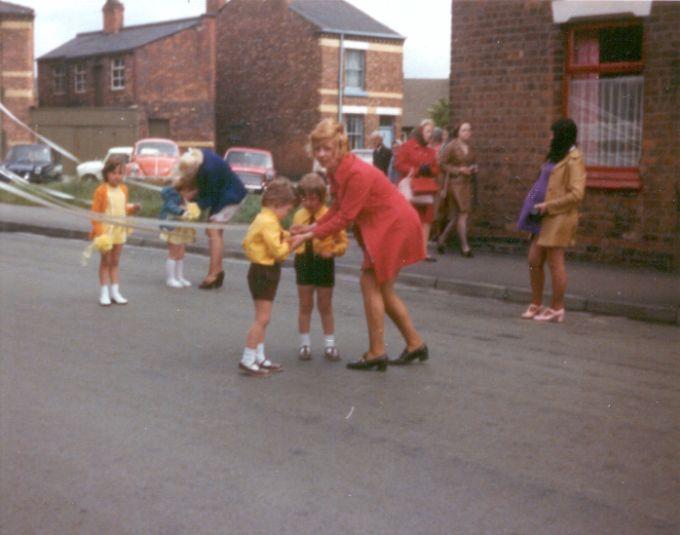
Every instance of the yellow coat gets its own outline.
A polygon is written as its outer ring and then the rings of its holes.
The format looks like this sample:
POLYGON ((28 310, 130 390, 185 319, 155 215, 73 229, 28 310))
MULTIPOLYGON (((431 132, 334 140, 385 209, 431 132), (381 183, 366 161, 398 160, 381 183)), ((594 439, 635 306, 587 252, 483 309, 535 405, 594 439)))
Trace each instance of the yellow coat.
POLYGON ((541 223, 541 227, 537 243, 543 247, 566 247, 574 244, 574 239, 579 219, 578 208, 584 197, 586 181, 586 169, 581 154, 577 149, 573 149, 564 159, 557 163, 550 174, 546 196, 546 211, 541 223))
MULTIPOLYGON (((343 230, 335 234, 328 236, 323 239, 313 239, 313 251, 315 255, 326 254, 331 254, 335 257, 343 256, 346 251, 349 243, 347 232, 343 230)), ((310 224, 311 216, 307 209, 301 208, 294 215, 293 222, 294 226, 298 224, 305 225, 310 224)), ((315 222, 323 217, 328 210, 328 206, 322 205, 320 209, 314 215, 315 222)), ((304 253, 305 248, 304 244, 295 250, 296 254, 300 254, 304 253)))
POLYGON ((278 218, 273 211, 265 207, 260 212, 251 224, 243 241, 243 248, 249 260, 254 263, 265 265, 272 265, 283 261, 290 253, 290 246, 285 240, 289 233, 284 231, 278 218))

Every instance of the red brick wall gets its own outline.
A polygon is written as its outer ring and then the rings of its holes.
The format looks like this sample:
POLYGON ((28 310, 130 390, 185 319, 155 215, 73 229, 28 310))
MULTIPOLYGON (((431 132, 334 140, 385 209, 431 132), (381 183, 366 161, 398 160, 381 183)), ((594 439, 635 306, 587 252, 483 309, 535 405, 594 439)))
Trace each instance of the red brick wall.
POLYGON ((321 51, 313 27, 289 9, 285 0, 230 0, 217 16, 216 107, 217 137, 220 153, 233 144, 264 148, 272 151, 278 172, 287 175, 300 175, 312 168, 304 148, 308 134, 321 117, 318 108, 320 103, 321 51))
MULTIPOLYGON (((25 123, 29 123, 29 109, 34 103, 35 98, 34 56, 34 36, 33 17, 4 16, 0 18, 0 41, 2 45, 0 49, 0 91, 4 103, 17 117, 25 123)), ((17 143, 32 142, 32 138, 30 134, 4 116, 0 120, 2 131, 0 143, 0 157, 4 158, 6 149, 17 143)))
MULTIPOLYGON (((520 238, 514 227, 524 196, 535 179, 549 144, 551 123, 562 114, 566 30, 552 22, 550 2, 530 0, 500 0, 493 2, 452 0, 451 122, 469 121, 473 128, 473 143, 479 159, 478 204, 473 214, 471 234, 491 244, 520 238)), ((677 66, 673 67, 674 48, 677 44, 678 15, 680 4, 654 2, 651 17, 644 22, 646 47, 643 157, 640 168, 643 186, 641 191, 587 189, 574 255, 596 260, 652 265, 668 269, 677 267, 678 231, 678 157, 670 143, 678 127, 677 92, 677 66)))

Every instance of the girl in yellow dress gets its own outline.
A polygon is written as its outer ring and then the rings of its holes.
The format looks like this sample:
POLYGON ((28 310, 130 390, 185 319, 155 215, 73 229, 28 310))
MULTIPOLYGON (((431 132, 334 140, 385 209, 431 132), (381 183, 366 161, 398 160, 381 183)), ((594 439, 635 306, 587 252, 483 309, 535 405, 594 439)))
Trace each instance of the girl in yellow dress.
MULTIPOLYGON (((125 304, 129 301, 121 295, 119 287, 119 265, 121 253, 129 231, 128 227, 93 220, 90 238, 95 239, 105 235, 109 237, 112 248, 107 251, 102 249, 99 268, 100 294, 100 305, 107 306, 113 302, 117 304, 125 304)), ((120 217, 139 212, 140 204, 128 204, 128 188, 123 183, 124 166, 123 161, 112 159, 104 166, 102 173, 104 182, 94 191, 92 211, 110 216, 120 217)))

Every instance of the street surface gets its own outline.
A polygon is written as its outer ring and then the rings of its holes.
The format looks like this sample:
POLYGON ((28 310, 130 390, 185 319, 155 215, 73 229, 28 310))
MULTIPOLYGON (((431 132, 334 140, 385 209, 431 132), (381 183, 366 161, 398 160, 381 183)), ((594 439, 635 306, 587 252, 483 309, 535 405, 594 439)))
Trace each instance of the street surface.
MULTIPOLYGON (((316 359, 309 363, 297 362, 297 299, 292 270, 285 270, 268 335, 268 354, 285 365, 286 372, 263 380, 244 377, 236 369, 252 314, 244 262, 227 261, 225 286, 221 291, 171 290, 163 284, 165 251, 126 246, 122 260, 122 292, 131 302, 129 306, 98 307, 97 257, 85 268, 78 263, 86 242, 8 233, 0 234, 0 525, 1 533, 300 534, 448 534, 513 533, 636 534, 680 532, 680 369, 679 328, 569 312, 564 325, 542 325, 517 319, 523 308, 494 300, 460 297, 434 291, 404 288, 400 290, 432 352, 429 363, 377 373, 353 372, 320 359, 321 336, 317 317, 312 331, 316 359)), ((341 277, 336 288, 337 336, 344 359, 360 357, 368 343, 357 280, 341 277)), ((208 259, 189 255, 185 261, 188 278, 200 283, 208 259)), ((397 355, 403 347, 397 331, 389 324, 387 335, 390 354, 397 355)))

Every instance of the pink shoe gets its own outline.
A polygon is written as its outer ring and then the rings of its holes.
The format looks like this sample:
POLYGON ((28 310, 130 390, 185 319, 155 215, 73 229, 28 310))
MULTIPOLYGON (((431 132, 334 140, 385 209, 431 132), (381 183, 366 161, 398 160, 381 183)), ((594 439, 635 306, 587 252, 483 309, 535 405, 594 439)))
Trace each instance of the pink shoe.
POLYGON ((564 308, 557 310, 551 308, 547 308, 532 318, 536 321, 547 322, 553 322, 560 323, 564 321, 565 314, 565 310, 564 308))
POLYGON ((530 304, 526 310, 521 316, 522 319, 532 319, 539 314, 544 310, 543 306, 534 304, 530 304))

